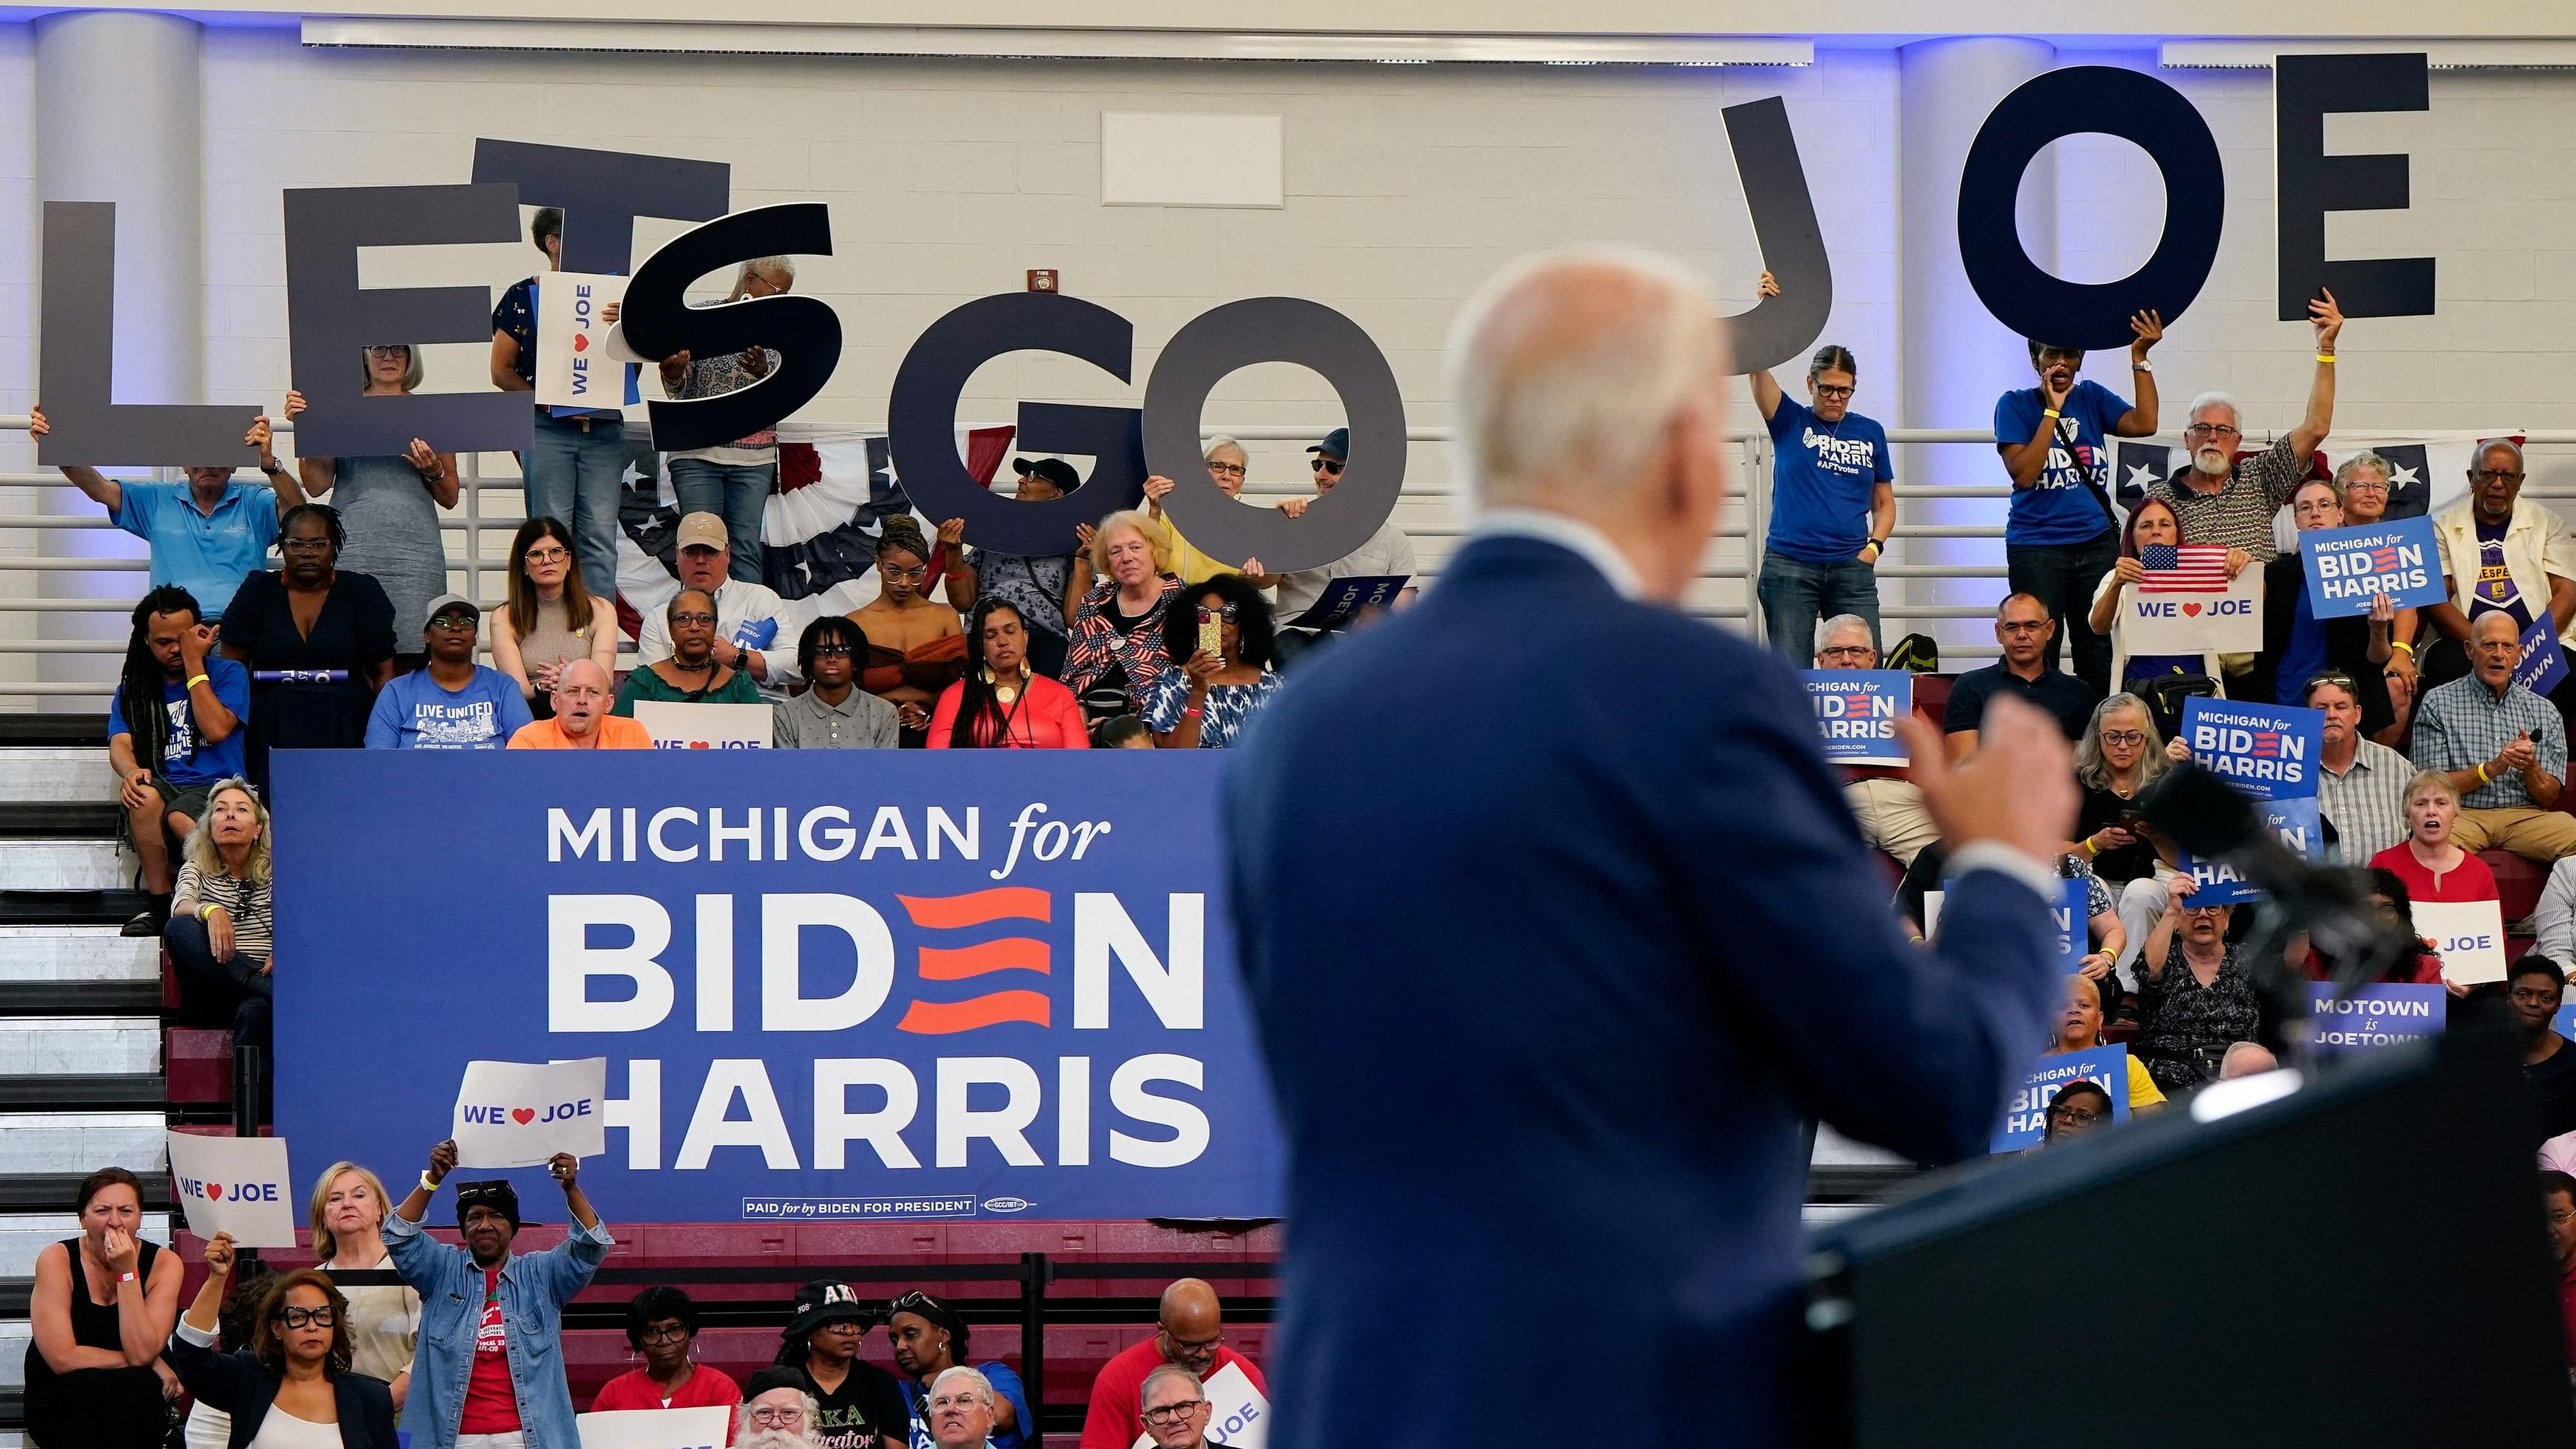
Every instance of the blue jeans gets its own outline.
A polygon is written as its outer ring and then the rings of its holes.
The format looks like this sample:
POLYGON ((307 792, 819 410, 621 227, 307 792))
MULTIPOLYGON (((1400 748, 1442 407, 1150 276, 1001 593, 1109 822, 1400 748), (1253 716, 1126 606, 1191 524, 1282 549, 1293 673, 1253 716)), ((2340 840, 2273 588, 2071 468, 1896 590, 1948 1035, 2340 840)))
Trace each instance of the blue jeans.
POLYGON ((1799 669, 1814 668, 1814 638, 1820 620, 1848 613, 1859 615, 1869 623, 1873 648, 1879 647, 1880 612, 1875 569, 1857 559, 1831 564, 1807 563, 1776 552, 1765 552, 1756 584, 1770 646, 1799 669))
POLYGON ((596 597, 616 599, 618 517, 622 476, 629 456, 621 420, 556 418, 543 408, 537 408, 532 445, 522 458, 526 515, 552 517, 571 530, 586 589, 596 597))
POLYGON ((667 465, 679 513, 706 512, 718 514, 725 522, 730 547, 729 578, 765 585, 765 553, 762 540, 762 527, 766 501, 772 491, 776 473, 775 464, 731 465, 693 458, 671 458, 667 465))

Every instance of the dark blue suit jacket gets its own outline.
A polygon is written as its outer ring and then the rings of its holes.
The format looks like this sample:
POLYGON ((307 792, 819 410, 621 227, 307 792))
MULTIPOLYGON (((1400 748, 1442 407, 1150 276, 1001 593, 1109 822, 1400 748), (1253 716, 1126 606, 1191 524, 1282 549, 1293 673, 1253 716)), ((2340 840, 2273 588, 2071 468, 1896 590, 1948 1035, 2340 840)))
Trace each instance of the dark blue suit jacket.
POLYGON ((1741 1446, 1786 1442, 1793 1406, 1783 1380, 1799 1307, 1804 1117, 1929 1162, 1983 1151, 2012 1085, 2044 1046, 2056 982, 2047 905, 2000 871, 1971 871, 1946 898, 1939 953, 1905 942, 1819 748, 1811 709, 1786 667, 1752 644, 1672 610, 1622 600, 1589 562, 1552 541, 1496 536, 1471 543, 1418 607, 1336 646, 1273 702, 1228 763, 1232 911, 1290 1153, 1283 1329, 1270 1376, 1275 1449, 1586 1441, 1613 1426, 1622 1443, 1741 1446))

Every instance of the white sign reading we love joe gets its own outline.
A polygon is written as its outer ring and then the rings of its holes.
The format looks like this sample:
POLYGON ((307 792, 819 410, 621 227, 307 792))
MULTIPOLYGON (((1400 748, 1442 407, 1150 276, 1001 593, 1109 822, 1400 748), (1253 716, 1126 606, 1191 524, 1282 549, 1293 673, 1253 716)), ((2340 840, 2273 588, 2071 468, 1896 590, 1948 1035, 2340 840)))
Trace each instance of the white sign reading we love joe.
POLYGON ((604 1121, 605 1057, 544 1064, 473 1061, 467 1065, 455 1104, 452 1128, 460 1167, 505 1168, 543 1165, 559 1152, 587 1158, 604 1153, 604 1121))
POLYGON ((211 1136, 173 1131, 167 1133, 167 1150, 175 1195, 184 1211, 189 1231, 203 1239, 228 1232, 238 1246, 249 1248, 291 1248, 299 1246, 289 1183, 288 1145, 283 1138, 211 1136))

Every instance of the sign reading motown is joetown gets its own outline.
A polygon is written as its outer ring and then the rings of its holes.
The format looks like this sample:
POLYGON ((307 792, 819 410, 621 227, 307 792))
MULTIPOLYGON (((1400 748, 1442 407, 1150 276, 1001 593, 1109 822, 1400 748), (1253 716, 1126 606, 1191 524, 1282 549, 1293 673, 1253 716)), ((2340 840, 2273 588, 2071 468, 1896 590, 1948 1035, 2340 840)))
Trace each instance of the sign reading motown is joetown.
POLYGON ((430 755, 351 751, 280 753, 277 772, 279 970, 276 1021, 279 1124, 300 1181, 344 1157, 401 1177, 444 1135, 467 1062, 607 1058, 606 1151, 582 1176, 604 1212, 622 1221, 849 1220, 1025 1214, 1050 1218, 1255 1217, 1279 1212, 1278 1142, 1224 922, 1214 755, 851 752, 430 755))

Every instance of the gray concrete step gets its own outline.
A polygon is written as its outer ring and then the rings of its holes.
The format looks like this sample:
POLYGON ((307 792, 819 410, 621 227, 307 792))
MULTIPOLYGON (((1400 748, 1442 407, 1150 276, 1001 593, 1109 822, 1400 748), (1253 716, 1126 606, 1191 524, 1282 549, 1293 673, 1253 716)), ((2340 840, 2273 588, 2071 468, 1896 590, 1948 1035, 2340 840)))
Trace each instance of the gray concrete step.
POLYGON ((68 1017, 0 1018, 0 1067, 13 1077, 146 1075, 161 1070, 161 1029, 158 1017, 68 1017))
MULTIPOLYGON (((35 1257, 42 1247, 74 1236, 79 1229, 75 1217, 67 1211, 53 1214, 0 1214, 0 1278, 33 1278, 35 1257)), ((165 1246, 171 1241, 172 1217, 167 1213, 145 1213, 140 1235, 148 1241, 165 1246)))
POLYGON ((123 937, 114 926, 0 926, 0 983, 71 982, 158 982, 159 976, 157 939, 123 937))
POLYGON ((52 745, 0 749, 0 803, 90 803, 114 801, 118 787, 104 747, 52 745))
POLYGON ((0 1174, 84 1174, 110 1164, 138 1172, 160 1172, 164 1161, 166 1117, 159 1111, 104 1111, 100 1112, 0 1112, 0 1174))
POLYGON ((135 861, 112 842, 35 839, 0 839, 0 891, 104 891, 128 887, 134 879, 135 861))

